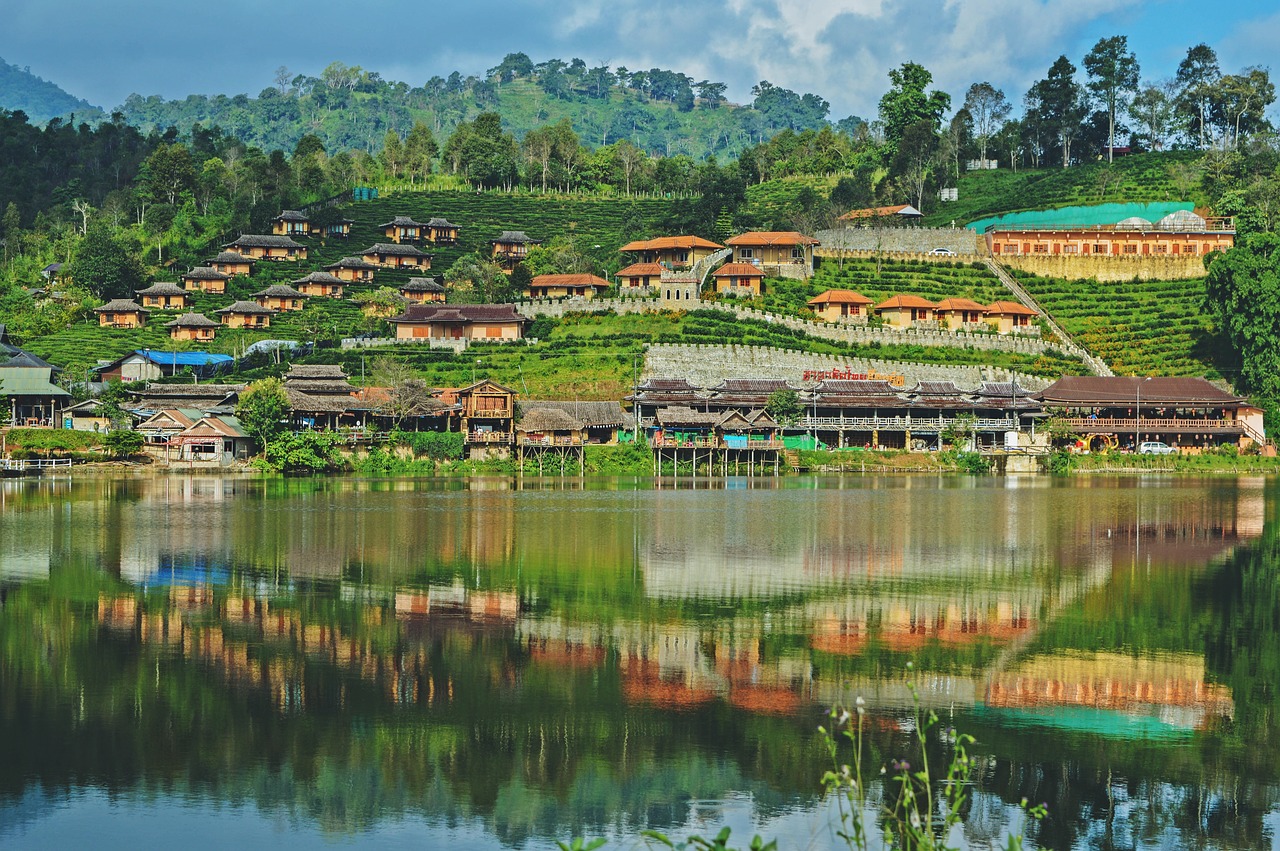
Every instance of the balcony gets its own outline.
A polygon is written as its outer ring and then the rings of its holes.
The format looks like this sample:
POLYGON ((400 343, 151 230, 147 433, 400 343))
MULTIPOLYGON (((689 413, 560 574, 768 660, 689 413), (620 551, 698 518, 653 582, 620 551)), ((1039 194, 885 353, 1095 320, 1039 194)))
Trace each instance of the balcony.
POLYGON ((1074 431, 1085 433, 1135 433, 1139 432, 1160 434, 1177 433, 1191 433, 1244 434, 1247 430, 1243 422, 1235 419, 1185 418, 1111 418, 1077 417, 1065 419, 1066 424, 1074 431))
POLYGON ((483 432, 473 431, 466 434, 466 443, 469 445, 510 445, 513 441, 513 436, 511 433, 494 431, 483 432))

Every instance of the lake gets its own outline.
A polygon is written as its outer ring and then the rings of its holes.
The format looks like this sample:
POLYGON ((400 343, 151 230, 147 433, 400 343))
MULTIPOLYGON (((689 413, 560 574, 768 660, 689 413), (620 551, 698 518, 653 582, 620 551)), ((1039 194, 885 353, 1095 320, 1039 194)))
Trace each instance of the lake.
POLYGON ((547 848, 575 836, 609 838, 608 849, 645 847, 639 831, 655 828, 678 840, 731 826, 737 847, 757 832, 785 849, 842 848, 819 778, 830 764, 817 731, 832 707, 865 699, 865 755, 873 801, 897 788, 879 767, 916 756, 917 703, 940 720, 925 736, 935 768, 949 757, 946 728, 973 735, 973 776, 956 844, 995 848, 1013 830, 1041 848, 1280 848, 1280 821, 1280 487, 1270 478, 1114 477, 819 477, 644 480, 269 479, 171 476, 0 481, 0 846, 22 848, 250 847, 547 848), (1022 799, 1048 806, 1040 822, 1023 817, 1022 799))

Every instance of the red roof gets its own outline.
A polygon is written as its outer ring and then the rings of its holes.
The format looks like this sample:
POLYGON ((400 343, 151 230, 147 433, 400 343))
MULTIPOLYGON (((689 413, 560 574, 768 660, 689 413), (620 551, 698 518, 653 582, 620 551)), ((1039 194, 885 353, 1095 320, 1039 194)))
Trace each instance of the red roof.
POLYGON ((721 267, 713 273, 713 277, 718 278, 736 277, 755 278, 763 278, 764 274, 760 269, 752 264, 746 263, 728 263, 721 267))
POLYGON ((933 303, 920 297, 912 295, 896 295, 875 306, 876 310, 884 309, 905 308, 926 308, 933 309, 938 306, 933 303))
POLYGON ((962 298, 948 298, 941 301, 936 305, 936 309, 941 312, 962 311, 975 311, 984 313, 988 311, 988 307, 970 299, 962 298))
POLYGON ((623 268, 616 273, 616 277, 629 277, 660 276, 665 269, 659 264, 655 263, 636 263, 623 268))
POLYGON ((536 276, 532 280, 532 286, 553 286, 562 285, 581 286, 588 285, 600 288, 606 288, 610 286, 609 282, 597 276, 589 274, 545 274, 536 276))
POLYGON ((995 314, 1014 315, 1038 315, 1036 311, 1017 302, 1001 301, 997 301, 988 306, 986 309, 989 313, 995 314))
POLYGON ((842 219, 848 219, 871 218, 891 216, 919 217, 923 215, 916 209, 910 205, 887 206, 852 210, 840 217, 842 219))
POLYGON ((838 289, 830 289, 811 299, 807 303, 811 305, 836 304, 872 304, 873 300, 853 291, 838 289))
POLYGON ((721 249, 723 246, 696 236, 688 235, 661 237, 649 240, 633 241, 623 246, 620 251, 627 252, 653 250, 698 248, 721 249))
POLYGON ((786 232, 747 232, 733 237, 727 240, 726 244, 732 246, 760 246, 783 245, 816 245, 820 244, 819 240, 797 232, 790 231, 786 232))
POLYGON ((530 320, 517 313, 511 304, 486 305, 468 304, 440 304, 414 304, 409 306, 404 314, 387 320, 393 323, 435 322, 444 323, 498 322, 515 322, 526 323, 530 320))

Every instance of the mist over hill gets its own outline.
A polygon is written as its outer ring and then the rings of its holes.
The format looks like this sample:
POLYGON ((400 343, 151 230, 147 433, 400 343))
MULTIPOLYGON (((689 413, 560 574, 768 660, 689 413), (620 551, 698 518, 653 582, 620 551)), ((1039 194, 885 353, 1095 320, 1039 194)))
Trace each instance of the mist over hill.
POLYGON ((24 112, 33 123, 42 124, 54 118, 74 115, 77 122, 83 120, 95 122, 106 116, 100 108, 70 94, 57 85, 32 73, 29 67, 20 68, 16 65, 10 65, 0 58, 0 109, 24 112))

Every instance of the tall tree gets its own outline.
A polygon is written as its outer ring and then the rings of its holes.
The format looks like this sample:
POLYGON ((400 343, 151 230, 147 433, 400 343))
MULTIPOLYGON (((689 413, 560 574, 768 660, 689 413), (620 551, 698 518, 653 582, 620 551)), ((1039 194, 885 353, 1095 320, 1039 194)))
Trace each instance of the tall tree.
POLYGON ((67 271, 72 280, 102 299, 131 298, 135 290, 145 285, 147 274, 136 250, 126 242, 123 236, 113 233, 104 223, 95 223, 81 242, 67 271))
POLYGON ((1280 237, 1273 233, 1250 235, 1210 264, 1206 281, 1206 306, 1215 318, 1217 326, 1239 360, 1237 391, 1262 396, 1274 406, 1280 399, 1280 337, 1274 331, 1280 324, 1280 237))
POLYGON ((1132 102, 1130 110, 1131 114, 1141 125, 1143 136, 1149 150, 1159 151, 1164 149, 1166 140, 1173 126, 1174 114, 1174 102, 1170 95, 1168 85, 1148 84, 1137 93, 1132 102))
POLYGON ((1108 120, 1108 162, 1112 162, 1114 157, 1116 114, 1126 109, 1130 98, 1137 91, 1139 80, 1139 65, 1135 56, 1128 48, 1126 35, 1100 39, 1082 62, 1090 80, 1087 88, 1106 105, 1108 120))
POLYGON ((971 116, 973 137, 979 144, 981 161, 987 160, 987 145, 992 136, 1000 129, 1011 110, 1011 105, 1003 91, 984 81, 971 85, 965 97, 964 106, 971 116))
POLYGON ((397 178, 404 164, 405 156, 403 143, 398 132, 393 129, 389 129, 384 138, 383 147, 379 157, 381 164, 391 178, 397 178))
POLYGON ((236 416, 246 430, 259 444, 263 450, 286 429, 285 422, 291 410, 290 403, 280 378, 270 377, 250 384, 240 396, 236 409, 236 416))
POLYGON ((1046 78, 1035 83, 1028 94, 1029 116, 1030 122, 1024 120, 1024 125, 1039 126, 1053 134, 1061 148, 1062 165, 1065 169, 1071 162, 1071 142, 1079 133, 1088 110, 1084 89, 1075 82, 1076 67, 1063 55, 1058 58, 1049 69, 1046 78))
POLYGON ((884 128, 887 143, 894 150, 909 128, 923 120, 929 121, 935 132, 939 129, 943 115, 951 108, 951 98, 947 93, 935 90, 926 93, 926 89, 932 82, 932 74, 920 64, 906 61, 900 68, 889 70, 891 86, 879 103, 879 116, 884 128))
POLYGON ((404 160, 412 182, 415 177, 421 177, 424 181, 431 172, 433 162, 439 152, 439 148, 431 128, 421 121, 416 121, 407 136, 404 147, 404 160))
POLYGON ((1197 140, 1200 147, 1205 148, 1209 143, 1208 130, 1213 93, 1221 76, 1221 72, 1215 51, 1206 44, 1202 43, 1190 48, 1178 67, 1174 81, 1177 91, 1175 102, 1177 112, 1186 123, 1191 135, 1197 140))
POLYGON ((1269 126, 1264 115, 1266 108, 1276 99, 1275 88, 1266 69, 1250 68, 1240 74, 1223 76, 1214 88, 1211 97, 1211 114, 1214 124, 1222 130, 1222 146, 1225 150, 1238 148, 1240 137, 1269 126))

